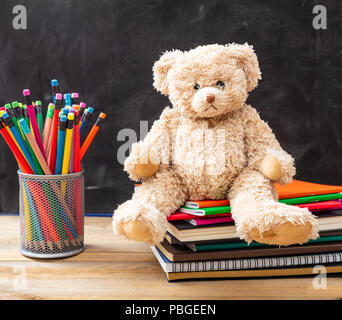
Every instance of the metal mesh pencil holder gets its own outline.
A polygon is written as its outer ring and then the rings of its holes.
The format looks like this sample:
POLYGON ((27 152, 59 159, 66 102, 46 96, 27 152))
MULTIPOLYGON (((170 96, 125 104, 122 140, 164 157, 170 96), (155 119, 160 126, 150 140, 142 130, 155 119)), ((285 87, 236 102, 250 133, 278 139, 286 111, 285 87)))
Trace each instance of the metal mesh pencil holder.
POLYGON ((63 175, 36 175, 24 174, 18 171, 19 183, 20 237, 21 246, 20 250, 23 255, 34 258, 41 258, 45 259, 54 258, 63 258, 78 254, 84 250, 84 172, 63 175))

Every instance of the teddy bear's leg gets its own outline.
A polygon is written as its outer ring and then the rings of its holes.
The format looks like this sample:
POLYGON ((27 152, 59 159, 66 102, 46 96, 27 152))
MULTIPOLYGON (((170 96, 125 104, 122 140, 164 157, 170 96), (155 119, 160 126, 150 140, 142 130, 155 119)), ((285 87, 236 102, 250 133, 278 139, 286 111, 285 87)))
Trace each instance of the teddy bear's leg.
POLYGON ((129 200, 122 204, 115 210, 113 220, 113 228, 115 233, 121 234, 129 239, 141 242, 146 242, 150 244, 156 244, 162 241, 166 231, 167 221, 167 217, 184 203, 187 198, 185 188, 182 184, 178 176, 170 168, 163 168, 154 176, 143 182, 142 186, 138 187, 131 200, 129 200))
POLYGON ((235 221, 237 233, 240 237, 248 242, 255 241, 268 244, 279 245, 289 245, 299 243, 304 243, 310 239, 314 239, 318 237, 318 223, 314 216, 305 208, 301 208, 284 204, 277 201, 277 194, 272 183, 259 172, 246 168, 236 180, 230 191, 229 196, 231 202, 232 212, 232 216, 235 221))

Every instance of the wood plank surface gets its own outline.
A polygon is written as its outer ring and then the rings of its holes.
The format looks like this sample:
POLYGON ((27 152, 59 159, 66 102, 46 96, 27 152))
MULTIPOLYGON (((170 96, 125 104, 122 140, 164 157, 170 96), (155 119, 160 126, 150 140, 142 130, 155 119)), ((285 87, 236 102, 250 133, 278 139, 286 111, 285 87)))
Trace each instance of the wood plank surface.
POLYGON ((66 259, 50 260, 39 260, 27 258, 19 253, 19 216, 0 216, 0 299, 207 299, 342 299, 342 278, 328 276, 326 289, 313 289, 313 277, 262 279, 225 280, 202 281, 168 282, 161 268, 147 245, 128 241, 113 235, 110 218, 86 217, 85 222, 85 237, 86 249, 84 253, 66 259))

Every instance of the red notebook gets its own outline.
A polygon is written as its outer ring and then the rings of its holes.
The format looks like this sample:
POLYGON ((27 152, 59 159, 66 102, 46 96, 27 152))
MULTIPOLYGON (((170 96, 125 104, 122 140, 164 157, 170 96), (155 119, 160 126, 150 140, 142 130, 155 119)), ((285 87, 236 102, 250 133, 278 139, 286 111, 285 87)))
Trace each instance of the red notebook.
MULTIPOLYGON (((169 221, 182 220, 187 219, 191 219, 198 218, 198 216, 184 213, 178 212, 174 212, 166 219, 169 221)), ((222 214, 210 215, 206 216, 202 216, 200 217, 204 219, 213 218, 225 217, 229 217, 232 215, 229 213, 224 213, 222 214)))
POLYGON ((328 201, 316 202, 304 204, 299 204, 295 206, 308 208, 309 211, 314 212, 324 211, 337 210, 342 208, 342 202, 338 200, 330 200, 328 201))
POLYGON ((186 221, 193 225, 197 226, 206 225, 224 223, 231 222, 235 221, 230 217, 216 217, 214 218, 200 218, 186 219, 186 221))

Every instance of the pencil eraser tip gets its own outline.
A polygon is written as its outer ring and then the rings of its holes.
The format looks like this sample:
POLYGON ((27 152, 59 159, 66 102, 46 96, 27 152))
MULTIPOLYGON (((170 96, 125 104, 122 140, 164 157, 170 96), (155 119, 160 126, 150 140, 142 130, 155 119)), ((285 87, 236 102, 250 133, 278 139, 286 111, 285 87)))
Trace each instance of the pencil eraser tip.
POLYGON ((5 106, 5 109, 10 109, 11 108, 11 104, 5 104, 4 108, 5 106))
POLYGON ((19 122, 20 127, 21 125, 22 130, 24 133, 25 134, 31 133, 30 132, 30 130, 25 120, 23 119, 22 118, 19 122))
POLYGON ((69 113, 68 116, 68 120, 74 120, 74 114, 73 113, 69 113))
POLYGON ((76 92, 75 92, 71 94, 71 97, 74 98, 79 98, 79 94, 76 92))
POLYGON ((57 79, 53 79, 52 81, 51 79, 51 85, 54 86, 58 86, 58 80, 57 79))
POLYGON ((85 108, 86 107, 86 103, 82 102, 80 104, 80 108, 85 108))
POLYGON ((62 100, 63 97, 61 93, 56 93, 55 98, 55 99, 60 100, 62 100))
POLYGON ((43 103, 39 100, 38 99, 35 103, 35 105, 41 106, 42 104, 43 103))
POLYGON ((9 118, 9 116, 7 112, 4 112, 2 115, 3 118, 5 119, 9 118))
POLYGON ((54 108, 54 104, 53 103, 49 103, 48 107, 49 109, 53 109, 54 108))
POLYGON ((67 116, 66 115, 62 115, 60 118, 60 121, 66 122, 67 120, 67 116))
POLYGON ((106 118, 106 114, 101 112, 99 116, 100 118, 105 119, 106 118))
POLYGON ((88 113, 93 113, 94 109, 95 108, 89 107, 88 108, 88 113))
POLYGON ((25 89, 24 91, 23 89, 23 95, 26 96, 30 95, 30 90, 29 89, 25 89))

